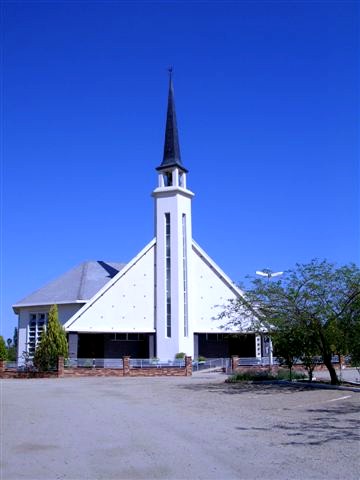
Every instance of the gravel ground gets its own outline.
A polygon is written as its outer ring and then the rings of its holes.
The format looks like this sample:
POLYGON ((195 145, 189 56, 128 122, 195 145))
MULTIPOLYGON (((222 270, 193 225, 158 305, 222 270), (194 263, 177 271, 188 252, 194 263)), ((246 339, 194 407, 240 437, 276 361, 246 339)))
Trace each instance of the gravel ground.
POLYGON ((2 459, 1 480, 106 479, 155 479, 284 480, 299 479, 354 480, 359 478, 359 419, 360 393, 351 391, 308 389, 269 385, 232 385, 224 383, 225 375, 199 372, 192 377, 142 378, 90 378, 7 380, 1 382, 2 429, 1 454, 2 459))

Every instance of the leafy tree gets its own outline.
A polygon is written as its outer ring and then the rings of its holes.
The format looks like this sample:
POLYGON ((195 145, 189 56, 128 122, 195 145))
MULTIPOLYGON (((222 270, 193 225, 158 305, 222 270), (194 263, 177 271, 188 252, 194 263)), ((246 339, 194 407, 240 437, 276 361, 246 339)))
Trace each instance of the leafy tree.
POLYGON ((16 349, 17 349, 18 345, 18 329, 16 326, 14 329, 13 340, 13 344, 16 349))
POLYGON ((4 336, 0 336, 0 360, 7 360, 7 350, 5 341, 3 337, 4 336))
POLYGON ((7 342, 7 357, 9 361, 16 361, 17 355, 17 349, 13 342, 14 341, 10 338, 8 338, 6 344, 7 342))
POLYGON ((282 357, 286 354, 287 337, 291 336, 291 342, 288 342, 288 362, 294 351, 310 366, 314 354, 320 354, 329 372, 332 384, 339 383, 332 359, 333 354, 355 354, 360 342, 360 269, 353 264, 336 268, 334 264, 324 261, 314 260, 307 264, 297 264, 294 269, 288 271, 276 281, 271 281, 255 278, 243 298, 231 303, 221 316, 228 319, 228 324, 236 325, 242 330, 247 330, 272 332, 276 344, 281 345, 282 357))
POLYGON ((286 326, 282 326, 273 336, 273 342, 278 356, 281 364, 285 365, 289 368, 290 374, 290 380, 292 380, 292 369, 296 361, 300 357, 301 353, 301 346, 298 340, 298 334, 295 328, 289 328, 286 326))
POLYGON ((58 356, 62 356, 66 357, 68 354, 68 346, 65 333, 58 319, 58 310, 56 305, 53 305, 50 309, 46 331, 43 334, 39 344, 35 350, 34 361, 35 367, 43 371, 50 370, 56 368, 58 356))
POLYGON ((353 311, 354 315, 349 324, 347 331, 347 342, 349 346, 348 352, 351 356, 351 365, 355 367, 360 371, 360 323, 359 319, 360 303, 360 297, 356 303, 353 307, 353 311))
POLYGON ((16 361, 17 359, 17 347, 18 331, 16 327, 15 326, 13 338, 9 338, 6 340, 7 358, 8 361, 16 361))

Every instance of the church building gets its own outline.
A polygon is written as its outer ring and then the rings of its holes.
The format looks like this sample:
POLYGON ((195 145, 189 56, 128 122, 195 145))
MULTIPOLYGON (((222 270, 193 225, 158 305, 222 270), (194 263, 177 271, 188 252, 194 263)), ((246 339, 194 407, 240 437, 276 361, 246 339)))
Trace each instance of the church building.
POLYGON ((68 335, 69 356, 73 358, 119 358, 125 355, 138 358, 149 358, 156 357, 162 360, 173 360, 176 354, 182 352, 193 357, 228 357, 232 355, 261 358, 263 345, 260 336, 255 334, 239 335, 235 329, 224 329, 221 322, 217 317, 229 300, 237 298, 243 294, 231 280, 194 240, 192 236, 192 199, 194 194, 188 187, 188 172, 181 160, 172 78, 170 72, 164 152, 162 161, 157 168, 157 184, 152 193, 155 210, 155 237, 128 263, 114 263, 102 261, 90 261, 84 262, 15 304, 13 308, 19 319, 18 329, 18 365, 24 362, 23 351, 31 358, 46 326, 48 313, 51 305, 58 304, 59 319, 68 335))

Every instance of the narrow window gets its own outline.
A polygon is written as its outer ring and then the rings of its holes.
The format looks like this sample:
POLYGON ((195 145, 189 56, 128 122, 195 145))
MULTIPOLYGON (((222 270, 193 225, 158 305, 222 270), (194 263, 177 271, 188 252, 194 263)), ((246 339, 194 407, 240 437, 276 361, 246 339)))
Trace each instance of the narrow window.
POLYGON ((48 313, 30 313, 30 320, 28 328, 28 348, 27 350, 30 357, 34 356, 36 348, 37 347, 46 328, 48 317, 48 313))
POLYGON ((167 337, 171 337, 171 249, 170 244, 171 240, 170 221, 170 213, 165 213, 165 238, 166 260, 166 333, 167 337))
POLYGON ((187 337, 188 335, 188 291, 187 258, 187 241, 186 220, 186 216, 184 213, 182 216, 182 226, 183 248, 183 289, 184 311, 184 336, 187 337))
POLYGON ((164 177, 164 184, 167 188, 167 186, 172 186, 172 172, 165 172, 163 179, 164 177))

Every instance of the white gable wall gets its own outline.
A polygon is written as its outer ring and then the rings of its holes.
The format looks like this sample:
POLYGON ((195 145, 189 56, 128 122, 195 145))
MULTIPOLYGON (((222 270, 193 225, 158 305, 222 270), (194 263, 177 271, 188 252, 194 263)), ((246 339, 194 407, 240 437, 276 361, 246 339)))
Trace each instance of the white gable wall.
POLYGON ((154 332, 154 272, 155 250, 155 242, 153 239, 139 254, 104 287, 78 312, 65 324, 66 331, 71 332, 105 333, 118 332, 134 332, 139 333, 154 332))
POLYGON ((215 319, 224 309, 229 300, 239 298, 241 292, 229 278, 206 254, 195 242, 193 242, 192 255, 192 283, 191 287, 192 297, 192 304, 191 313, 193 320, 193 331, 196 333, 218 333, 235 332, 236 328, 229 328, 225 329, 220 327, 227 321, 215 319))

